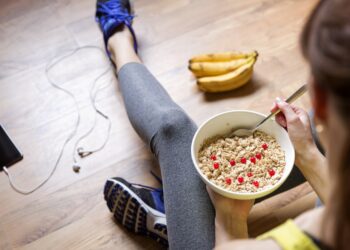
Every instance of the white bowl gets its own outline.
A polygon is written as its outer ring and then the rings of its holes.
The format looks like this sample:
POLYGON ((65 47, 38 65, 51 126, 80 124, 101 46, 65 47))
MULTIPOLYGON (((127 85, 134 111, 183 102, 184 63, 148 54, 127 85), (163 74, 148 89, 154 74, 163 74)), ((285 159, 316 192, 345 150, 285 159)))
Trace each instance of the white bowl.
POLYGON ((267 121, 258 129, 274 137, 285 152, 286 164, 282 177, 274 186, 266 188, 260 191, 252 193, 243 193, 230 191, 218 186, 207 179, 207 177, 200 171, 198 164, 198 153, 205 140, 214 136, 228 134, 232 129, 246 127, 252 127, 265 117, 263 114, 257 112, 245 110, 235 110, 221 113, 205 121, 198 129, 193 138, 191 148, 191 153, 192 159, 197 171, 204 182, 214 191, 226 197, 230 198, 243 200, 256 199, 267 195, 279 188, 289 175, 294 165, 295 155, 294 148, 290 140, 287 132, 272 119, 267 121))

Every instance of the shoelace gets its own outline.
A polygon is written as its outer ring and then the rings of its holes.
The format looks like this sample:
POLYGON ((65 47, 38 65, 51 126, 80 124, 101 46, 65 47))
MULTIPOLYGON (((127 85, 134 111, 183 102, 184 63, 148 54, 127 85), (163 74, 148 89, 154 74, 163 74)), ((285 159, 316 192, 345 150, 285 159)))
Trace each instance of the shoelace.
POLYGON ((103 3, 98 3, 97 12, 101 14, 98 18, 98 20, 102 26, 103 28, 107 22, 111 19, 113 19, 117 22, 120 23, 124 23, 128 26, 131 26, 132 21, 134 17, 133 15, 129 14, 125 8, 117 1, 107 1, 103 3))

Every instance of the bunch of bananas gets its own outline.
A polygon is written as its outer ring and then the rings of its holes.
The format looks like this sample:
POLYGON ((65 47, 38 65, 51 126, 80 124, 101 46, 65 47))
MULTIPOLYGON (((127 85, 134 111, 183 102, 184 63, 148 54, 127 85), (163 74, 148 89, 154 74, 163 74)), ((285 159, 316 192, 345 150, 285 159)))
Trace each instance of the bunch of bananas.
POLYGON ((233 52, 227 52, 212 54, 205 54, 196 56, 189 60, 189 70, 196 76, 199 89, 206 92, 222 92, 232 90, 240 87, 247 83, 250 80, 253 73, 253 67, 257 59, 258 55, 257 51, 249 53, 233 52))

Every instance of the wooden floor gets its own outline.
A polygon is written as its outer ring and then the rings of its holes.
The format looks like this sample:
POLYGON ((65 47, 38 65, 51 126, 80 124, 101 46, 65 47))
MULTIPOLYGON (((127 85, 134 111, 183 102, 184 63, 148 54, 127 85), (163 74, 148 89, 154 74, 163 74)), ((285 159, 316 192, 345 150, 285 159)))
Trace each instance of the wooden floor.
MULTIPOLYGON (((315 0, 251 0, 239 1, 217 0, 135 0, 136 17, 134 26, 139 39, 141 57, 146 65, 162 83, 170 94, 189 114, 198 123, 219 112, 235 109, 249 109, 267 113, 273 99, 277 96, 286 96, 306 80, 308 70, 299 52, 298 39, 303 22, 314 4, 315 0), (196 53, 232 50, 252 50, 257 49, 260 54, 256 67, 254 78, 250 84, 234 92, 218 95, 205 95, 197 90, 193 78, 187 69, 187 60, 196 53)), ((17 194, 10 187, 4 173, 0 171, 0 249, 156 249, 160 247, 150 240, 135 236, 114 223, 103 199, 102 190, 106 177, 121 176, 134 182, 157 185, 148 171, 157 169, 157 164, 147 148, 136 135, 128 121, 116 80, 101 92, 98 98, 98 106, 109 115, 113 123, 110 140, 104 150, 79 162, 84 167, 79 175, 72 171, 72 153, 74 141, 92 126, 94 114, 88 96, 93 79, 107 63, 106 58, 95 51, 83 51, 54 69, 51 76, 64 87, 76 94, 82 114, 82 123, 74 140, 68 145, 57 171, 49 182, 37 192, 27 196, 17 194)), ((24 155, 24 160, 9 169, 17 184, 25 189, 35 186, 48 175, 67 136, 73 128, 77 116, 71 99, 50 86, 44 75, 44 67, 52 58, 84 45, 102 45, 101 35, 93 19, 95 0, 26 0, 10 1, 0 0, 0 122, 7 130, 24 155)), ((294 190, 259 204, 254 209, 249 221, 250 233, 254 236, 311 207, 315 199, 315 195, 307 184, 294 190)), ((81 143, 87 148, 97 147, 105 135, 106 124, 101 120, 92 136, 81 143)), ((298 104, 308 109, 309 99, 305 97, 298 104)))

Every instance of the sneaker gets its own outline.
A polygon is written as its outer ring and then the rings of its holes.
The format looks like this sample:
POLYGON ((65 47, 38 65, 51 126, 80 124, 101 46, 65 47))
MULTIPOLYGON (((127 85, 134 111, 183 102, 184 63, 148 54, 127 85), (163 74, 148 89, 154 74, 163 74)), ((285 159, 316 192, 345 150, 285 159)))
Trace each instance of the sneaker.
POLYGON ((108 208, 113 214, 117 222, 121 224, 130 231, 131 231, 137 234, 147 236, 168 247, 166 218, 164 208, 163 193, 162 189, 158 189, 138 184, 132 184, 121 178, 116 177, 107 180, 104 189, 104 195, 108 208))
POLYGON ((103 34, 105 46, 108 55, 110 58, 110 53, 107 46, 108 40, 117 30, 120 25, 124 24, 130 31, 133 37, 134 43, 134 48, 137 53, 137 43, 136 36, 132 27, 132 21, 134 17, 131 13, 132 13, 131 6, 129 0, 97 0, 95 18, 103 34))

